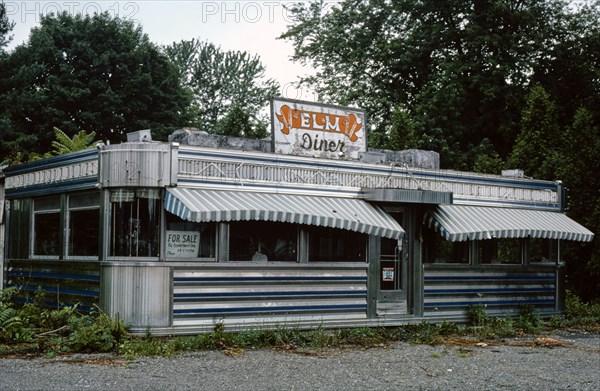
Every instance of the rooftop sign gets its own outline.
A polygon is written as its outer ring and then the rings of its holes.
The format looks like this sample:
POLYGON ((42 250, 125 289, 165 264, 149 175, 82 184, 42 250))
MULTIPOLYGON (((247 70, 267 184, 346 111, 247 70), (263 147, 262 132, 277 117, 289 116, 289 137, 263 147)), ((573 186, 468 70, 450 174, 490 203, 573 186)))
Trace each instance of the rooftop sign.
POLYGON ((272 130, 275 153, 292 155, 309 156, 324 158, 351 160, 359 158, 359 152, 366 152, 366 116, 364 110, 353 108, 336 106, 278 98, 274 98, 271 103, 272 117, 272 130))

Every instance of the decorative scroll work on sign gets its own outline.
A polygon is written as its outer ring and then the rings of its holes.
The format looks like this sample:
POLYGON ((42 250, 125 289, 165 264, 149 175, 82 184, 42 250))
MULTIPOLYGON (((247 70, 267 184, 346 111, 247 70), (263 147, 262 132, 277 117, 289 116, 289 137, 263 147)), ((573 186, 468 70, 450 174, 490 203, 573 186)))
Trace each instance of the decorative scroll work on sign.
POLYGON ((366 151, 366 134, 365 113, 359 109, 327 105, 276 98, 272 102, 273 117, 272 128, 275 152, 281 154, 298 155, 340 160, 347 160, 358 159, 359 153, 366 151))

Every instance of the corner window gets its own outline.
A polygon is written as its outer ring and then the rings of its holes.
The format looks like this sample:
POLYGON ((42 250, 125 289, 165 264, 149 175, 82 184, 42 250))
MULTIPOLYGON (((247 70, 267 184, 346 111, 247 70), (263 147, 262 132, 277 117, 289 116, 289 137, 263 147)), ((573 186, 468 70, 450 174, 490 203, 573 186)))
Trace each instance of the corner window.
POLYGON ((170 213, 166 213, 166 220, 167 225, 166 236, 166 258, 200 258, 210 260, 216 260, 216 223, 199 223, 183 220, 170 213))
POLYGON ((331 228, 317 227, 308 227, 309 235, 309 261, 318 262, 366 262, 367 235, 351 231, 331 228))
POLYGON ((160 216, 161 206, 159 189, 140 189, 136 190, 120 189, 111 192, 110 198, 111 204, 111 223, 112 227, 110 249, 110 255, 117 257, 159 257, 160 216))
POLYGON ((87 193, 83 194, 70 195, 68 199, 68 221, 67 256, 93 257, 97 258, 99 253, 99 193, 87 193))
POLYGON ((297 245, 298 227, 292 224, 258 221, 246 221, 244 222, 231 222, 229 232, 229 242, 230 250, 229 259, 232 261, 252 261, 256 262, 279 261, 289 261, 293 262, 297 261, 297 245))
POLYGON ((40 198, 34 200, 33 215, 33 246, 32 252, 34 257, 41 257, 53 259, 58 259, 60 252, 61 215, 60 210, 60 196, 52 196, 40 198))
POLYGON ((8 256, 13 259, 26 259, 31 255, 30 244, 30 234, 31 230, 30 221, 32 217, 31 208, 31 199, 16 199, 10 201, 9 208, 9 213, 7 217, 8 227, 9 232, 8 239, 8 256))

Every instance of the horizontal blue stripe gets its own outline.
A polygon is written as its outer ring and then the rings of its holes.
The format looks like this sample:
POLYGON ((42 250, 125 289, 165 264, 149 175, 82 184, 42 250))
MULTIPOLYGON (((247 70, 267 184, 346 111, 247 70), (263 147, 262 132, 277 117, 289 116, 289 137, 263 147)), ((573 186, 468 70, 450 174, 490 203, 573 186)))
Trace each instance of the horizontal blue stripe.
POLYGON ((37 286, 29 285, 19 285, 11 284, 11 286, 15 286, 21 290, 36 292, 40 291, 51 293, 56 293, 80 296, 95 297, 99 297, 99 292, 89 291, 84 290, 66 289, 57 288, 35 285, 37 286))
POLYGON ((293 306, 287 307, 283 306, 273 307, 260 307, 238 308, 199 309, 186 309, 174 310, 174 314, 178 315, 185 314, 213 314, 236 313, 249 313, 253 312, 258 313, 286 312, 293 311, 307 311, 309 310, 314 311, 337 310, 366 310, 366 305, 357 304, 353 305, 309 306, 293 306))
POLYGON ((284 276, 280 277, 174 277, 174 283, 181 282, 246 282, 269 281, 297 281, 301 282, 320 281, 334 281, 338 282, 345 281, 357 281, 366 282, 368 278, 364 277, 289 277, 284 276))
POLYGON ((435 295, 436 294, 459 294, 470 293, 474 294, 483 293, 524 293, 533 292, 550 293, 554 293, 554 288, 491 288, 489 289, 445 289, 441 290, 427 289, 423 290, 425 294, 435 295))
POLYGON ((346 290, 342 291, 314 291, 292 292, 238 292, 216 293, 175 293, 174 298, 210 298, 233 297, 249 297, 264 298, 274 296, 341 296, 339 295, 347 296, 366 297, 367 293, 366 291, 359 291, 346 290))
POLYGON ((516 275, 494 276, 427 276, 427 274, 424 278, 425 282, 430 281, 463 281, 494 280, 502 281, 511 280, 527 280, 534 281, 539 280, 552 281, 556 280, 554 275, 533 276, 527 275, 516 275))
POLYGON ((447 307, 464 307, 478 305, 494 306, 509 305, 514 305, 529 304, 533 305, 540 304, 554 304, 554 299, 538 299, 536 300, 516 300, 494 301, 482 301, 470 302, 466 301, 460 302, 428 302, 424 303, 424 308, 447 307))
POLYGON ((73 179, 55 183, 47 184, 39 184, 23 187, 12 189, 6 189, 5 191, 7 198, 11 197, 13 198, 29 196, 37 196, 50 194, 83 190, 95 189, 98 182, 98 177, 95 176, 73 179))
POLYGON ((84 281, 88 281, 99 282, 101 278, 97 275, 86 275, 64 274, 54 273, 32 272, 8 271, 8 277, 17 277, 40 278, 44 278, 64 280, 84 281))
POLYGON ((504 201, 480 199, 467 196, 453 195, 454 204, 459 205, 468 205, 491 206, 519 206, 528 207, 532 209, 550 211, 561 211, 561 206, 555 202, 551 202, 541 203, 541 201, 528 201, 508 200, 504 201))

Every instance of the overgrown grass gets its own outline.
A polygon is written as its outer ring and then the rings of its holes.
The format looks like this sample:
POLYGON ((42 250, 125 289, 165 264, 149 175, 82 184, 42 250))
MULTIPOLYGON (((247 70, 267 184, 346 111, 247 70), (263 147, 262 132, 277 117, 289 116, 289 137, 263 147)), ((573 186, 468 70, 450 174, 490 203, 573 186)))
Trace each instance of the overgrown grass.
POLYGON ((47 308, 42 304, 45 300, 43 293, 36 293, 34 301, 17 307, 11 299, 18 293, 14 287, 0 291, 0 343, 4 345, 1 351, 10 352, 10 346, 16 346, 19 351, 28 353, 53 355, 76 352, 117 352, 123 340, 129 337, 126 325, 118 320, 110 317, 98 308, 93 313, 82 313, 77 306, 63 307, 57 309, 47 308))
MULTIPOLYGON (((453 337, 471 336, 481 340, 511 337, 518 335, 540 333, 545 325, 542 319, 529 307, 523 306, 515 317, 494 318, 488 315, 483 306, 473 306, 468 309, 469 323, 464 326, 446 322, 435 324, 425 322, 397 327, 327 329, 321 326, 307 331, 287 327, 239 332, 227 332, 222 324, 218 324, 212 332, 186 337, 169 337, 135 336, 128 333, 125 325, 119 320, 111 318, 98 309, 92 314, 81 313, 77 306, 54 309, 43 308, 44 297, 40 293, 32 303, 17 307, 11 300, 16 291, 12 288, 0 292, 0 355, 13 354, 43 354, 51 356, 61 354, 79 352, 93 353, 98 352, 111 352, 129 358, 140 356, 169 356, 182 353, 203 350, 222 350, 229 354, 235 355, 248 349, 263 348, 283 349, 309 353, 316 350, 345 347, 380 347, 396 341, 402 341, 419 344, 439 344, 453 337)), ((546 325, 600 331, 600 304, 586 304, 573 295, 568 294, 565 316, 552 318, 546 325)))

